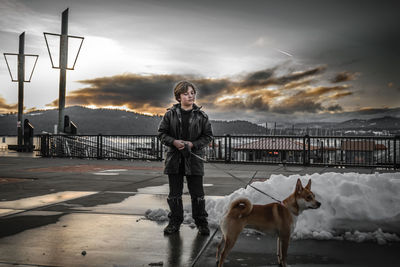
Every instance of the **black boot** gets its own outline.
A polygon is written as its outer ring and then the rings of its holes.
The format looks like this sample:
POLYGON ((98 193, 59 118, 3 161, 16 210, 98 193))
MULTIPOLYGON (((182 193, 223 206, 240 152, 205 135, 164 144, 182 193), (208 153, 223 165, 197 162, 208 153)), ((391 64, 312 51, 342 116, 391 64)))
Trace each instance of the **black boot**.
POLYGON ((197 198, 192 199, 192 216, 195 221, 196 226, 197 224, 198 230, 200 235, 209 235, 210 233, 210 229, 209 231, 207 219, 208 215, 205 209, 205 201, 204 197, 199 197, 197 198))
POLYGON ((175 221, 170 220, 168 225, 164 228, 164 234, 169 235, 175 233, 179 231, 180 227, 181 224, 175 221))
POLYGON ((168 198, 167 201, 169 205, 170 209, 170 213, 168 215, 169 219, 169 223, 164 229, 164 234, 172 234, 178 232, 183 221, 183 209, 182 198, 168 198))
POLYGON ((210 234, 210 230, 208 226, 208 224, 201 224, 203 225, 198 225, 198 234, 201 235, 208 236, 210 234))

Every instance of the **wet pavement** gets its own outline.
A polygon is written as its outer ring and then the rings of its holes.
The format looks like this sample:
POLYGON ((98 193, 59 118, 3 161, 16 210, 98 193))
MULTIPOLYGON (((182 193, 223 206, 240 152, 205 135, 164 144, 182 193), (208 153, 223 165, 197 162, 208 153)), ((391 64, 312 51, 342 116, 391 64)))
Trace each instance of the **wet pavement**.
MULTIPOLYGON (((62 159, 48 159, 14 155, 10 156, 0 155, 0 267, 5 266, 215 266, 215 258, 216 246, 221 237, 217 229, 211 229, 215 236, 205 237, 199 236, 196 229, 184 223, 179 234, 168 236, 162 234, 166 223, 147 220, 144 215, 147 209, 167 209, 166 199, 168 191, 167 178, 162 172, 163 162, 62 159)), ((397 253, 400 249, 400 243, 392 243, 384 245, 338 241, 297 240, 292 242, 289 248, 289 262, 291 266, 400 266, 400 260, 397 253)), ((258 181, 266 180, 271 174, 281 174, 285 175, 330 172, 350 172, 375 173, 374 169, 335 169, 337 168, 268 165, 218 164, 206 164, 205 191, 208 198, 217 198, 229 194, 248 183, 251 177, 258 181)), ((268 236, 242 233, 237 243, 229 255, 225 266, 277 266, 275 251, 275 240, 268 236)), ((187 192, 184 196, 184 205, 191 203, 187 192)))

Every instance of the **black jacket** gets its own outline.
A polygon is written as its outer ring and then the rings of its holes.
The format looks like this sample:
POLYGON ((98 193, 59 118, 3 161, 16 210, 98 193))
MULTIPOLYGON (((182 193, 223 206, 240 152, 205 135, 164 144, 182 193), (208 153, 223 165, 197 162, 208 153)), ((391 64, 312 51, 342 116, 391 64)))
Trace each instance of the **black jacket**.
MULTIPOLYGON (((159 126, 158 132, 158 136, 162 143, 168 147, 167 156, 166 154, 164 174, 175 174, 179 173, 179 165, 182 159, 180 151, 173 145, 173 141, 177 139, 182 139, 182 122, 180 104, 175 104, 166 112, 159 126)), ((204 149, 211 141, 213 137, 212 128, 207 115, 198 106, 194 104, 189 119, 189 140, 184 141, 191 141, 193 144, 192 152, 201 157, 204 157, 204 149)), ((185 175, 204 175, 204 166, 203 161, 194 156, 185 158, 185 175)))

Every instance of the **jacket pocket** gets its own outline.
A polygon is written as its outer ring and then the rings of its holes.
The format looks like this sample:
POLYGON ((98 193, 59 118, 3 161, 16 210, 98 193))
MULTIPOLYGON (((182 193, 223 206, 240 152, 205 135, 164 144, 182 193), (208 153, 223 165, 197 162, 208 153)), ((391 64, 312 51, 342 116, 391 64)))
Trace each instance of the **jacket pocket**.
POLYGON ((174 173, 178 172, 179 168, 179 164, 180 156, 178 152, 167 152, 165 162, 165 172, 170 173, 174 173))

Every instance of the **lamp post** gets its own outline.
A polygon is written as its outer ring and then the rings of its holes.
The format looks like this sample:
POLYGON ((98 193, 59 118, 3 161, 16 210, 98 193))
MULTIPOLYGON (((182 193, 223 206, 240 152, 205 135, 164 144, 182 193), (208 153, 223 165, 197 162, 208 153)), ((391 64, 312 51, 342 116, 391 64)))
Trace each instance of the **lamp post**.
MULTIPOLYGON (((25 31, 19 37, 19 54, 11 53, 3 53, 12 82, 18 82, 18 108, 17 127, 17 131, 18 135, 17 144, 16 150, 20 151, 24 150, 23 147, 23 127, 22 123, 23 119, 23 111, 24 105, 23 107, 24 89, 24 82, 30 82, 39 56, 30 54, 24 54, 25 46, 25 31), (35 57, 35 62, 28 80, 25 80, 25 57, 35 57), (7 59, 7 56, 17 56, 17 77, 15 80, 7 59)), ((16 147, 15 146, 11 146, 11 149, 16 147)))
POLYGON ((66 70, 74 70, 75 65, 84 39, 85 38, 81 37, 68 35, 68 18, 69 10, 68 8, 62 12, 61 34, 57 34, 44 32, 44 36, 46 43, 52 66, 52 68, 56 69, 60 69, 59 92, 59 104, 58 129, 58 133, 64 132, 64 113, 65 105, 66 83, 66 70), (48 43, 47 35, 58 36, 60 37, 60 47, 59 62, 59 66, 55 66, 52 57, 48 43), (81 42, 73 64, 72 68, 68 68, 68 42, 69 38, 81 39, 81 42))

